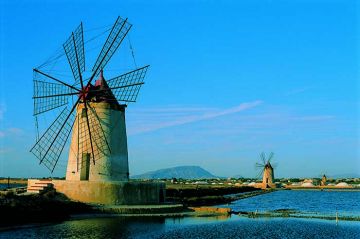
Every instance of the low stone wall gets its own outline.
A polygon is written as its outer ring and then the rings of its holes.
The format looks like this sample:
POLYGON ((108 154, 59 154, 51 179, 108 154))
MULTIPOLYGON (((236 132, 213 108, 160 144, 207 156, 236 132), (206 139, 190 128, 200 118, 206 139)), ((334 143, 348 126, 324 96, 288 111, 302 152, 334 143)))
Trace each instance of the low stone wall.
POLYGON ((142 182, 120 181, 105 182, 87 181, 52 180, 52 182, 56 191, 65 194, 69 199, 87 203, 95 203, 109 205, 151 205, 163 203, 165 198, 165 183, 142 182))

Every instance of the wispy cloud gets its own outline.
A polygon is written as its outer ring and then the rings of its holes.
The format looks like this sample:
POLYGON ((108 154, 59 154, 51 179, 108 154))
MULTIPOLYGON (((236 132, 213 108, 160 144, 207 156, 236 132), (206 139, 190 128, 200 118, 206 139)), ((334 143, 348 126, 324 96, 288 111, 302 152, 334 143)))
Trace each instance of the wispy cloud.
POLYGON ((0 148, 0 155, 3 154, 5 154, 10 152, 13 150, 10 148, 0 148))
POLYGON ((7 136, 18 136, 23 134, 23 130, 19 128, 10 128, 6 129, 2 131, 0 131, 0 138, 7 136))
MULTIPOLYGON (((221 110, 217 109, 212 109, 204 110, 204 108, 197 108, 203 112, 200 114, 196 114, 193 109, 185 108, 181 108, 181 110, 175 109, 169 109, 168 107, 168 112, 181 112, 183 116, 177 116, 172 119, 168 119, 168 121, 164 121, 163 122, 161 118, 157 118, 153 124, 138 126, 129 130, 129 135, 133 135, 158 130, 164 128, 172 127, 187 124, 201 121, 236 113, 256 107, 263 103, 259 100, 256 101, 243 103, 235 107, 230 108, 221 110)), ((158 109, 153 111, 148 112, 156 114, 159 112, 167 113, 162 109, 158 109)))

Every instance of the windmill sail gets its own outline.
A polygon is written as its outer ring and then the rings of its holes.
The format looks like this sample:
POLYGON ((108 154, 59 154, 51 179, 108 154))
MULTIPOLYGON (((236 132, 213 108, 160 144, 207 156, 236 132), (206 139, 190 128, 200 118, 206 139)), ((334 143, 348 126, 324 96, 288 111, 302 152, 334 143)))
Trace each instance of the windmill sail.
POLYGON ((50 171, 53 171, 57 163, 62 152, 66 142, 70 134, 72 127, 74 119, 74 115, 73 110, 69 112, 68 108, 64 108, 59 115, 46 131, 36 143, 30 151, 39 159, 41 165, 42 162, 50 171))
POLYGON ((127 34, 130 29, 132 25, 126 21, 128 20, 126 19, 124 20, 120 17, 118 17, 105 43, 92 69, 93 75, 91 79, 98 76, 101 70, 103 70, 106 65, 113 55, 127 34))
POLYGON ((147 71, 149 66, 148 65, 143 67, 142 67, 135 70, 119 76, 109 80, 108 84, 114 95, 119 102, 121 101, 128 102, 135 102, 138 94, 141 87, 144 83, 143 80, 147 71))
POLYGON ((40 164, 44 164, 52 173, 55 169, 71 132, 72 132, 71 145, 68 162, 68 172, 67 178, 76 177, 82 178, 87 170, 87 178, 89 178, 89 171, 93 172, 91 177, 98 178, 103 174, 111 175, 112 179, 125 180, 129 178, 127 145, 125 121, 125 111, 126 105, 119 102, 135 102, 140 89, 143 84, 145 75, 149 66, 142 67, 116 77, 106 82, 102 75, 102 71, 116 51, 132 26, 128 21, 118 17, 104 45, 101 50, 92 70, 92 74, 84 84, 82 76, 85 70, 85 56, 83 26, 82 22, 70 36, 63 45, 64 51, 71 70, 75 83, 70 85, 64 81, 50 75, 51 69, 47 73, 34 68, 34 97, 34 116, 56 109, 60 109, 60 113, 52 123, 38 139, 30 151, 39 159, 40 164), (94 85, 90 82, 101 73, 94 85), (93 166, 88 165, 91 158, 93 166), (87 169, 82 170, 85 164, 87 169))
POLYGON ((33 97, 34 103, 34 110, 33 114, 36 115, 47 112, 54 109, 68 104, 69 96, 78 94, 78 91, 67 85, 62 83, 53 83, 56 82, 62 82, 48 75, 43 73, 35 68, 34 70, 33 83, 34 93, 33 97), (49 80, 54 82, 48 82, 49 80))
POLYGON ((85 71, 85 59, 84 46, 83 29, 82 22, 71 35, 68 39, 63 45, 66 55, 72 71, 75 81, 74 85, 76 85, 80 82, 81 78, 81 74, 85 71))
MULTIPOLYGON (((77 153, 78 163, 77 168, 80 169, 85 165, 82 162, 82 155, 86 153, 92 153, 94 157, 95 163, 103 158, 108 156, 112 153, 107 138, 108 132, 106 132, 102 125, 101 120, 96 111, 96 109, 92 108, 88 103, 88 118, 89 122, 90 130, 88 130, 87 122, 84 119, 85 116, 81 114, 78 114, 76 122, 77 125, 75 126, 78 133, 78 141, 77 145, 78 145, 77 153), (90 142, 94 143, 92 148, 90 142), (90 138, 90 132, 91 134, 91 141, 90 138)), ((105 130, 108 131, 108 129, 105 130)))

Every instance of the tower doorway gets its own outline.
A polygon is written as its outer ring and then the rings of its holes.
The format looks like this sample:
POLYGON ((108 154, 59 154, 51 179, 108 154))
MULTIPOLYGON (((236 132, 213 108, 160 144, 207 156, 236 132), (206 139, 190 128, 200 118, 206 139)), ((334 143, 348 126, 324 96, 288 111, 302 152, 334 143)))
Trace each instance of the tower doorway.
POLYGON ((80 180, 89 180, 89 176, 90 162, 90 153, 83 153, 82 156, 81 166, 80 173, 80 180))

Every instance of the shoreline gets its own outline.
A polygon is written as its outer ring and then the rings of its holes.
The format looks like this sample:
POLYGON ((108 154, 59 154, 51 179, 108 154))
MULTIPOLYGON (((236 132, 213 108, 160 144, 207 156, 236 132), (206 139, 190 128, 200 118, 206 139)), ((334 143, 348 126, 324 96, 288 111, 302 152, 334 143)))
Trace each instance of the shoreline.
MULTIPOLYGON (((360 221, 360 215, 351 216, 338 214, 338 215, 321 214, 296 211, 289 209, 281 209, 273 211, 252 212, 250 211, 233 211, 228 205, 235 201, 268 193, 290 189, 255 190, 242 192, 233 194, 221 194, 229 191, 216 191, 216 196, 207 196, 205 191, 191 189, 183 192, 184 197, 177 198, 183 200, 187 196, 192 195, 196 192, 197 197, 190 197, 194 205, 185 205, 181 203, 176 204, 171 202, 163 205, 144 205, 140 206, 132 205, 127 205, 108 206, 92 204, 87 204, 70 200, 63 195, 54 191, 50 191, 40 194, 16 194, 10 190, 4 190, 5 194, 0 194, 0 208, 2 213, 2 217, 0 221, 0 232, 4 230, 12 230, 30 227, 42 226, 60 223, 71 220, 77 220, 93 218, 122 217, 140 217, 147 218, 152 217, 173 218, 196 217, 220 217, 224 219, 235 216, 253 219, 260 218, 292 218, 313 219, 343 221, 360 221)), ((351 189, 346 191, 360 191, 357 189, 351 189)), ((304 189, 307 190, 320 190, 318 189, 304 189)), ((345 191, 342 189, 334 191, 345 191)))

